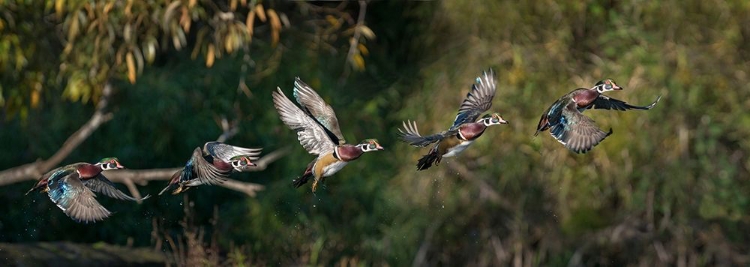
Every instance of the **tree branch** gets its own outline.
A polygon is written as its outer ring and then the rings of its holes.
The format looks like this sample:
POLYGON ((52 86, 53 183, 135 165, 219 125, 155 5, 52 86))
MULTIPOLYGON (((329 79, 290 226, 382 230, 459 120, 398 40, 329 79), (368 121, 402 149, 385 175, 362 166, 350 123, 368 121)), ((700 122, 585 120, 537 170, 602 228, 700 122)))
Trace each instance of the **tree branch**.
POLYGON ((2 186, 18 182, 37 179, 45 173, 59 164, 97 129, 112 118, 112 114, 104 111, 108 104, 109 98, 112 92, 112 85, 108 83, 103 87, 102 97, 97 105, 96 110, 90 119, 66 140, 60 149, 47 160, 41 160, 5 170, 0 173, 0 186, 2 186))
MULTIPOLYGON (((96 111, 89 120, 67 139, 60 149, 50 158, 8 169, 0 172, 0 186, 30 180, 37 180, 45 173, 58 165, 74 150, 94 132, 98 127, 112 118, 112 113, 104 113, 112 92, 111 84, 105 84, 102 97, 97 105, 96 111)), ((169 180, 175 172, 180 171, 182 167, 170 168, 134 170, 129 169, 112 171, 106 171, 106 177, 113 182, 124 184, 134 198, 138 199, 142 196, 135 185, 145 186, 149 181, 156 181, 169 180)), ((219 185, 223 187, 238 191, 253 197, 265 187, 259 184, 242 182, 230 179, 219 185)), ((290 148, 286 147, 270 153, 262 157, 256 162, 257 166, 250 168, 251 172, 265 170, 269 164, 289 153, 290 148)), ((239 133, 237 121, 230 122, 224 117, 216 120, 223 131, 216 141, 224 142, 239 133)))

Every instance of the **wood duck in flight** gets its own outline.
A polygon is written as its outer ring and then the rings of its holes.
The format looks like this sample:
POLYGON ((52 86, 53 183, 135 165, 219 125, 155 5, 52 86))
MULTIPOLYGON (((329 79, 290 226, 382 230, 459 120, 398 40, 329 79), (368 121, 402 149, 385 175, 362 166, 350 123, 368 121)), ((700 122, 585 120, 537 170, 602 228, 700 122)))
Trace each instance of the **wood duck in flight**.
POLYGON ((482 76, 476 78, 476 82, 472 86, 472 88, 461 105, 452 126, 448 130, 428 136, 421 136, 418 131, 416 122, 407 121, 403 123, 403 129, 399 129, 403 141, 417 147, 424 147, 437 142, 430 151, 418 161, 417 170, 424 170, 440 162, 443 157, 452 157, 457 155, 463 151, 478 138, 483 134, 487 127, 509 123, 501 117, 499 113, 487 114, 480 118, 480 115, 490 109, 496 90, 496 78, 492 68, 488 71, 485 71, 482 76))
POLYGON ((299 143, 311 154, 318 157, 309 163, 302 176, 297 179, 293 180, 293 186, 300 187, 313 177, 312 192, 316 191, 319 184, 323 182, 324 178, 332 175, 339 171, 350 162, 357 159, 366 152, 377 151, 385 149, 374 139, 367 139, 356 145, 347 144, 341 132, 337 118, 333 109, 309 86, 297 77, 294 83, 294 97, 301 108, 292 103, 279 87, 272 94, 275 107, 279 114, 282 121, 291 129, 297 132, 299 143))
MULTIPOLYGON (((95 193, 99 193, 115 199, 123 200, 138 201, 137 199, 127 195, 116 188, 114 184, 103 175, 102 171, 106 170, 121 169, 125 168, 120 163, 117 158, 104 158, 99 162, 94 164, 88 163, 76 163, 57 168, 43 175, 34 187, 25 194, 35 191, 46 192, 51 200, 70 217, 79 222, 94 222, 102 220, 110 216, 112 213, 102 206, 95 198, 95 193)), ((151 196, 147 195, 139 200, 147 199, 151 196)))
POLYGON ((228 178, 232 172, 242 172, 247 171, 252 167, 257 165, 252 162, 257 160, 262 148, 247 148, 229 145, 219 142, 208 142, 204 144, 203 149, 199 147, 195 148, 191 157, 187 162, 184 168, 176 172, 172 177, 168 186, 161 191, 159 195, 173 188, 177 188, 171 194, 178 194, 185 191, 191 187, 207 184, 211 185, 221 183, 228 178))
POLYGON ((541 117, 536 131, 534 136, 550 128, 550 134, 567 148, 576 153, 585 153, 591 149, 613 133, 612 128, 607 132, 601 131, 592 119, 582 114, 582 112, 588 109, 604 109, 608 110, 612 109, 622 111, 631 109, 646 110, 652 109, 659 101, 662 96, 658 96, 655 101, 646 106, 633 106, 623 101, 612 98, 602 94, 604 92, 623 89, 610 79, 608 79, 597 82, 595 86, 589 89, 583 88, 578 88, 563 96, 549 107, 541 117))

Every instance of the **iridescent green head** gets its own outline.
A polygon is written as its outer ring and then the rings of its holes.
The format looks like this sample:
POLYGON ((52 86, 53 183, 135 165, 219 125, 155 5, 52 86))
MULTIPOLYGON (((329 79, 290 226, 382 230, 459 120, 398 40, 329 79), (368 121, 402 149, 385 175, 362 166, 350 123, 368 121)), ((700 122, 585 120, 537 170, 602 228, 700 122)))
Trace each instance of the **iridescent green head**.
POLYGON ((115 157, 107 157, 109 158, 104 158, 94 165, 96 165, 100 166, 103 170, 122 169, 126 168, 124 166, 120 164, 119 160, 115 157))
POLYGON ((357 145, 363 152, 367 152, 383 150, 385 149, 380 145, 376 139, 366 139, 361 142, 361 143, 357 145))

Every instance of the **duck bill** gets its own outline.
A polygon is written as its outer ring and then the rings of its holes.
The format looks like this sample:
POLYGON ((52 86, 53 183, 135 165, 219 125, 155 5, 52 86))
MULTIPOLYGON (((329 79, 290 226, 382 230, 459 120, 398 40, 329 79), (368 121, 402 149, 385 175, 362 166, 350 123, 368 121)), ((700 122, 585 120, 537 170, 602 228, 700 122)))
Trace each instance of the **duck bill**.
POLYGON ((379 145, 377 145, 376 148, 379 152, 380 151, 384 150, 384 147, 383 147, 379 145))
POLYGON ((615 85, 613 85, 613 90, 622 90, 625 88, 615 85))

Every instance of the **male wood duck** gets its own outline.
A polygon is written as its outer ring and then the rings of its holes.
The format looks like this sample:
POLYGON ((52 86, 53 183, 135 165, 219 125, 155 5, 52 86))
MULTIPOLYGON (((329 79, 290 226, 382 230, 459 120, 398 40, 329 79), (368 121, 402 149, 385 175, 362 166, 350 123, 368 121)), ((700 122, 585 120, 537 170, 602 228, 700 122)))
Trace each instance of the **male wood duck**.
MULTIPOLYGON (((73 219, 80 222, 94 222, 102 220, 111 215, 111 212, 102 206, 95 198, 95 192, 100 193, 112 198, 123 200, 137 201, 138 199, 129 196, 116 188, 114 184, 105 177, 101 172, 105 170, 120 169, 124 168, 116 158, 105 158, 95 164, 85 163, 76 163, 57 168, 43 175, 36 185, 30 190, 26 194, 37 190, 48 193, 49 198, 67 215, 73 219)), ((151 197, 147 195, 139 200, 141 200, 151 197)))
POLYGON ((294 84, 294 95, 301 108, 293 104, 278 87, 272 94, 275 107, 279 114, 282 121, 291 129, 297 132, 299 142, 311 155, 317 155, 316 159, 309 163, 303 175, 292 182, 295 187, 299 187, 306 183, 310 178, 314 178, 312 185, 312 192, 316 191, 319 183, 326 177, 333 175, 340 170, 350 162, 357 159, 365 152, 377 151, 385 149, 374 139, 367 139, 356 145, 347 144, 341 132, 334 110, 309 86, 297 77, 294 84))
POLYGON ((563 96, 549 107, 541 117, 536 131, 534 136, 550 128, 550 134, 567 148, 576 153, 586 153, 614 132, 611 129, 607 132, 602 131, 595 123, 595 121, 581 113, 590 108, 623 111, 631 109, 644 110, 652 109, 658 102, 662 96, 658 96, 654 102, 646 106, 634 106, 622 101, 603 95, 604 92, 623 89, 610 79, 606 79, 598 82, 591 89, 579 88, 563 96))
POLYGON ((427 136, 421 136, 418 131, 416 122, 407 121, 403 125, 405 129, 399 129, 403 141, 417 147, 424 147, 437 142, 430 151, 418 161, 417 170, 424 170, 430 168, 433 164, 438 164, 443 157, 452 157, 458 155, 483 134, 487 127, 507 123, 498 113, 488 114, 479 119, 480 115, 490 109, 496 90, 496 78, 492 68, 488 71, 485 71, 481 77, 477 77, 475 83, 463 102, 453 123, 449 130, 427 136))
POLYGON ((191 187, 207 184, 211 185, 221 183, 228 178, 232 172, 242 172, 247 171, 252 167, 257 165, 253 161, 257 160, 262 148, 246 148, 229 145, 219 142, 208 142, 204 144, 203 149, 199 147, 195 148, 191 157, 187 162, 184 168, 173 175, 168 186, 159 193, 159 196, 168 190, 177 187, 171 194, 178 194, 185 191, 191 187))

